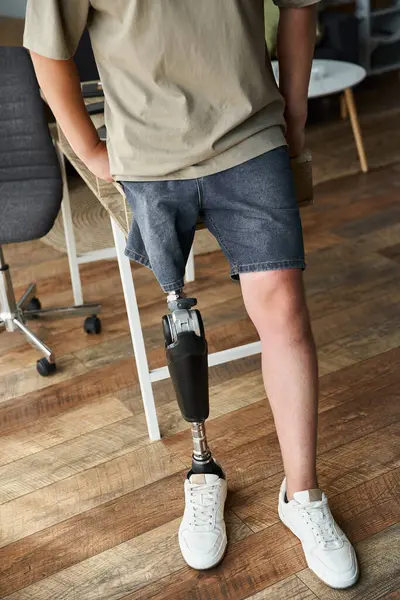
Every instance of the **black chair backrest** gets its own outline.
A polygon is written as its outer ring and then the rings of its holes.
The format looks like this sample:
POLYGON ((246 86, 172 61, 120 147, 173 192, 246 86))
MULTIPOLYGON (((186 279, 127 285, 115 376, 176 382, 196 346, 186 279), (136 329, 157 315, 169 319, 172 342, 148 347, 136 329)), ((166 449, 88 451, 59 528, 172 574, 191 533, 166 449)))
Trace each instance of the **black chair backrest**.
POLYGON ((9 242, 20 242, 40 238, 50 230, 59 211, 62 198, 62 183, 59 162, 49 131, 44 104, 42 100, 30 57, 25 49, 16 47, 0 47, 0 245, 9 242))

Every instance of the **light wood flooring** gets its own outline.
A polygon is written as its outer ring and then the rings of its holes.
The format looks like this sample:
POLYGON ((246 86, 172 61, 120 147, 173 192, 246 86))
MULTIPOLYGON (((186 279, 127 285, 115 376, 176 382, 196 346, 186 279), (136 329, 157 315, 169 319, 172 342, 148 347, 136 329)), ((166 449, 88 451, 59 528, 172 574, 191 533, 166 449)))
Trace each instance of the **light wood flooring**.
MULTIPOLYGON (((260 373, 259 356, 211 368, 211 418, 207 425, 212 448, 228 474, 229 492, 226 516, 231 540, 225 560, 218 568, 201 574, 185 566, 177 545, 177 528, 183 508, 182 482, 190 462, 190 440, 185 422, 181 419, 169 381, 156 384, 158 413, 164 438, 160 443, 148 442, 116 261, 98 262, 81 267, 86 300, 103 302, 103 333, 96 338, 83 334, 81 319, 34 324, 57 354, 59 371, 53 378, 42 379, 35 371, 36 352, 17 335, 0 334, 0 597, 4 600, 248 600, 394 600, 400 598, 399 488, 400 376, 400 164, 382 170, 329 183, 317 188, 316 207, 304 210, 303 217, 308 258, 307 291, 320 360, 321 386, 319 433, 319 475, 338 521, 355 543, 362 570, 360 584, 345 593, 328 589, 307 570, 298 540, 277 520, 276 499, 283 472, 277 440, 260 373)), ((197 281, 186 289, 199 299, 211 352, 256 340, 255 332, 244 311, 238 285, 229 281, 227 264, 219 251, 196 258, 197 281)), ((39 242, 5 247, 18 295, 32 279, 38 282, 38 294, 44 306, 69 304, 71 291, 66 257, 39 242)), ((149 270, 134 265, 134 273, 151 367, 165 364, 160 321, 166 302, 149 270)))

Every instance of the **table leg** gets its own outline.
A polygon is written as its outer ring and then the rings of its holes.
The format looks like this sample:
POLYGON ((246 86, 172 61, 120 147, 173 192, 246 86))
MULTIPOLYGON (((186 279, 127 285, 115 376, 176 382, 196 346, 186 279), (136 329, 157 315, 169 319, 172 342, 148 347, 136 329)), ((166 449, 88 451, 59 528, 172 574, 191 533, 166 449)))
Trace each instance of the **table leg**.
POLYGON ((351 124, 356 145, 360 162, 361 169, 364 173, 368 172, 368 166, 364 146, 360 128, 358 118, 354 97, 353 92, 351 88, 344 89, 345 98, 351 124))
POLYGON ((74 302, 74 304, 78 306, 83 304, 83 297, 76 246, 75 239, 70 201, 68 182, 66 171, 65 160, 63 153, 55 144, 60 166, 63 184, 63 197, 61 205, 64 231, 66 243, 72 287, 74 302))
POLYGON ((125 257, 125 237, 123 233, 112 217, 111 222, 122 284, 128 317, 130 330, 134 351, 140 386, 150 440, 158 440, 161 438, 159 428, 151 380, 149 370, 139 312, 129 257, 125 257))

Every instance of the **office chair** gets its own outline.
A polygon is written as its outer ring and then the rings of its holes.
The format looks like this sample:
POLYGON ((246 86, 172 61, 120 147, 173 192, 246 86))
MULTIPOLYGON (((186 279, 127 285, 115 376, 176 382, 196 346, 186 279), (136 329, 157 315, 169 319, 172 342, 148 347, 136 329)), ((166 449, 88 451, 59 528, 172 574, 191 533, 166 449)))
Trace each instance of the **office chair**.
POLYGON ((96 314, 102 309, 98 304, 45 309, 41 309, 40 301, 35 297, 36 287, 31 283, 19 301, 15 299, 9 267, 5 261, 2 248, 3 244, 36 240, 47 234, 53 225, 61 205, 63 188, 60 168, 56 152, 50 135, 44 107, 30 57, 25 49, 16 47, 0 47, 0 331, 22 332, 30 343, 44 355, 37 363, 37 371, 44 377, 56 371, 56 363, 53 351, 26 326, 27 319, 87 315, 83 329, 88 333, 100 333, 101 323, 96 314))

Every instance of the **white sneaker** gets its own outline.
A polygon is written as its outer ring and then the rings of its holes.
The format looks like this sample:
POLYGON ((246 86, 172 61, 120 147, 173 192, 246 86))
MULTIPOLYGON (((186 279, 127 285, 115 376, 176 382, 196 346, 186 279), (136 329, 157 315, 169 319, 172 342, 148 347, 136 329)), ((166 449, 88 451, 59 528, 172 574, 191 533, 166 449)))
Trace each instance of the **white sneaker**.
POLYGON ((222 560, 227 546, 227 538, 224 517, 224 508, 227 492, 227 481, 212 474, 193 474, 185 482, 185 512, 179 530, 179 543, 182 554, 187 564, 191 567, 199 570, 208 569, 215 566, 222 560))
POLYGON ((281 521, 300 539, 308 566, 322 581, 332 588, 343 589, 351 586, 357 581, 359 573, 356 555, 354 549, 344 533, 335 522, 330 510, 327 497, 319 490, 311 490, 295 492, 291 501, 285 503, 286 487, 286 480, 284 480, 280 490, 278 510, 281 521))

